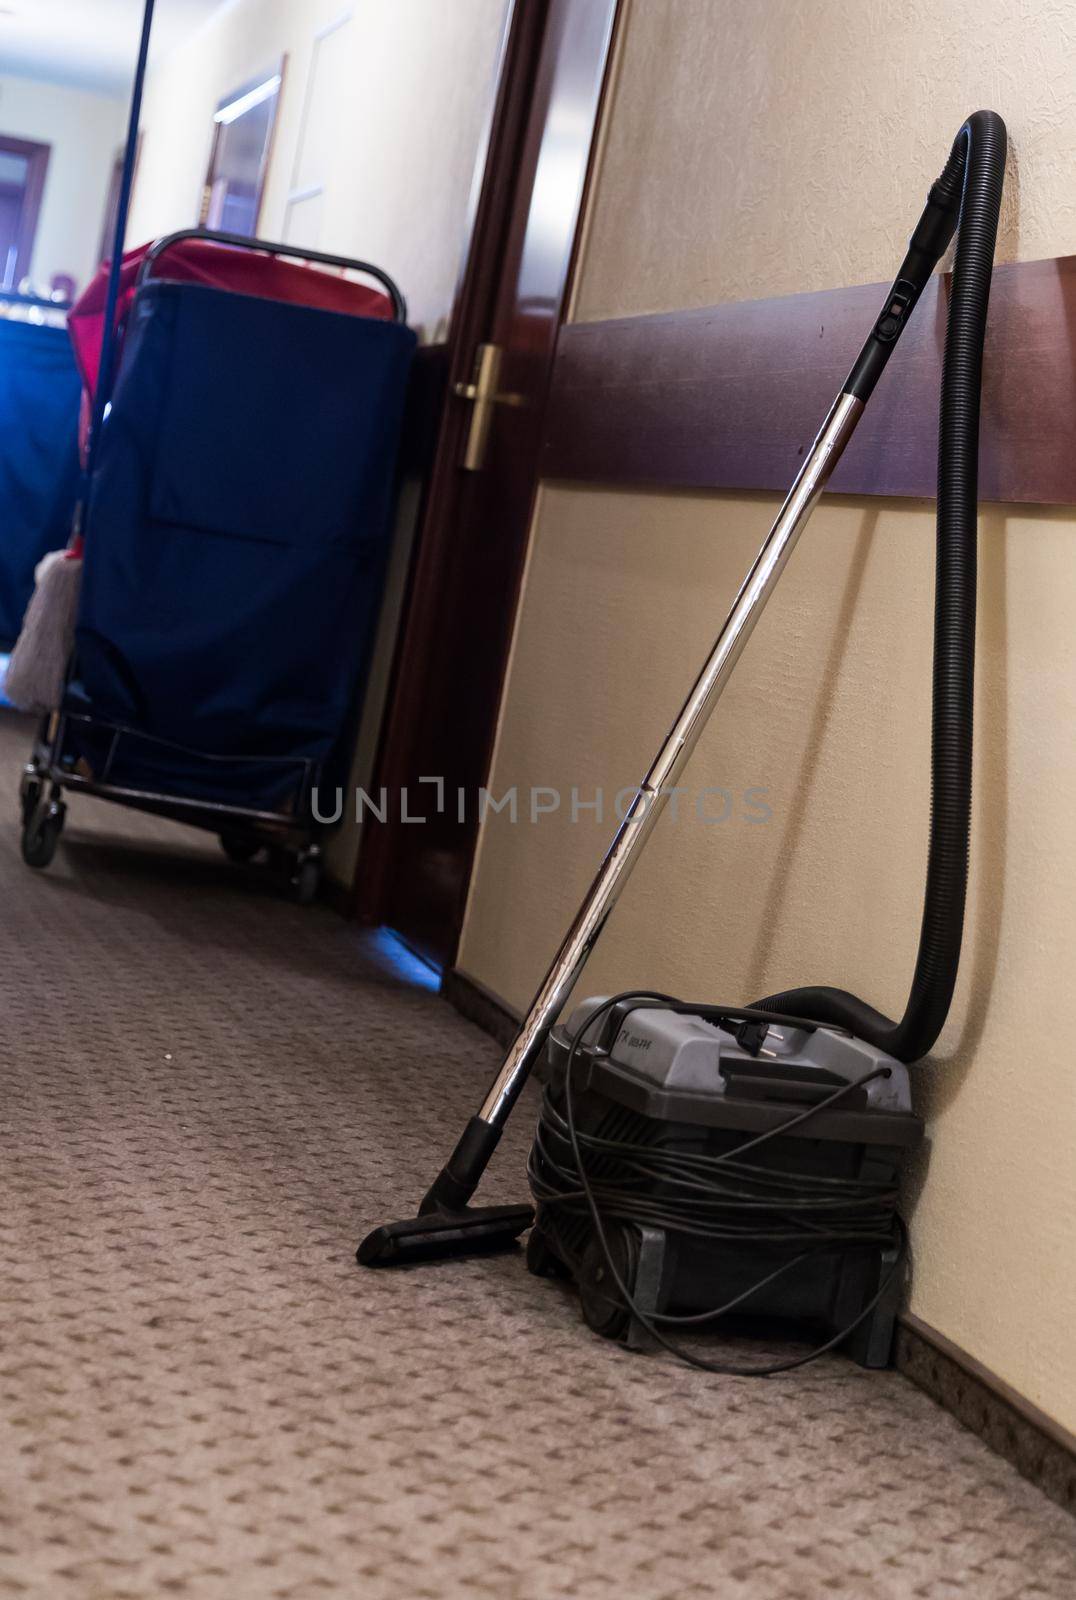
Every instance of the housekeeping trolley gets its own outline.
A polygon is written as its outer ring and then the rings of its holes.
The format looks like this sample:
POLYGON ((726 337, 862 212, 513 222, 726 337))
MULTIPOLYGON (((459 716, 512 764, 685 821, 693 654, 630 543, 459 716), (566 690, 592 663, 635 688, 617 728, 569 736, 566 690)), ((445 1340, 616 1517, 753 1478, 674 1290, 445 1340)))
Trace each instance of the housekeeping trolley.
MULTIPOLYGON (((125 258, 117 314, 123 327, 119 374, 97 452, 84 525, 84 563, 74 655, 62 704, 43 722, 21 784, 22 854, 33 868, 50 864, 66 817, 65 791, 78 791, 216 832, 228 857, 246 862, 264 851, 302 902, 314 896, 321 872, 317 785, 343 783, 380 600, 406 384, 415 342, 401 293, 384 271, 365 262, 223 234, 189 229, 125 258), (316 268, 372 277, 379 290, 316 268)), ((108 331, 101 314, 106 295, 98 280, 71 314, 71 333, 88 393, 92 393, 108 331)))

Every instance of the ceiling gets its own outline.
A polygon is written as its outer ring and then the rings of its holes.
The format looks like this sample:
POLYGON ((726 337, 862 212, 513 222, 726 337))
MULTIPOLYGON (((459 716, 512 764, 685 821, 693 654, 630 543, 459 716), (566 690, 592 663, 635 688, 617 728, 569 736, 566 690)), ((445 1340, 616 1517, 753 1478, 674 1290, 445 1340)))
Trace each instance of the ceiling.
MULTIPOLYGON (((144 0, 0 0, 0 72, 43 79, 50 82, 118 94, 129 89, 140 33, 144 0)), ((227 0, 157 0, 152 38, 152 56, 160 58, 227 0)))

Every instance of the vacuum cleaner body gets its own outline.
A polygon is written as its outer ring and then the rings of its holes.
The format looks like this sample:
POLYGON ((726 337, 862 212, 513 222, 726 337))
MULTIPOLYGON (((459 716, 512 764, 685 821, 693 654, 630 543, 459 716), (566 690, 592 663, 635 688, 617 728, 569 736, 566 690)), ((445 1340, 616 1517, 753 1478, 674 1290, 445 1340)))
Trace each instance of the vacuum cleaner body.
MULTIPOLYGON (((574 1124, 590 1148, 586 1168, 603 1192, 606 1243, 634 1306, 646 1319, 692 1314, 734 1299, 745 1317, 786 1322, 830 1335, 852 1328, 842 1348, 861 1365, 880 1368, 889 1362, 899 1290, 900 1234, 866 1240, 863 1211, 894 1202, 904 1154, 922 1140, 922 1121, 912 1113, 907 1066, 862 1040, 836 1030, 754 1022, 718 1022, 667 1008, 620 1005, 603 1014, 581 1037, 572 1066, 574 1124), (702 1198, 697 1219, 709 1230, 660 1222, 669 1190, 669 1156, 685 1158, 683 1172, 697 1181, 722 1172, 721 1186, 702 1198), (871 1080, 736 1159, 737 1151, 864 1077, 871 1080), (812 1245, 819 1217, 825 1218, 825 1244, 812 1245), (641 1146, 656 1152, 651 1178, 641 1146), (802 1215, 803 1194, 812 1197, 810 1215, 802 1215)), ((561 1113, 572 1042, 604 1000, 592 999, 577 1007, 567 1026, 554 1029, 547 1048, 549 1079, 530 1166, 538 1216, 528 1244, 528 1266, 539 1275, 568 1276, 578 1286, 584 1318, 596 1332, 641 1348, 653 1341, 613 1285, 587 1206, 572 1187, 574 1153, 561 1113)))
POLYGON ((577 1282, 587 1320, 605 1334, 657 1343, 693 1366, 718 1374, 768 1376, 793 1369, 839 1345, 870 1366, 886 1362, 907 1239, 897 1211, 897 1180, 904 1153, 922 1139, 921 1125, 910 1111, 905 1067, 930 1052, 949 1014, 960 961, 971 826, 980 397, 990 284, 1005 175, 1007 134, 1001 117, 982 109, 967 117, 927 198, 894 281, 691 687, 619 826, 482 1102, 411 1217, 382 1224, 367 1235, 357 1253, 361 1263, 377 1267, 509 1248, 532 1222, 530 1206, 477 1207, 470 1204, 530 1073, 547 1056, 552 1067, 528 1169, 539 1215, 528 1246, 533 1270, 566 1274, 577 1282), (906 1006, 894 1019, 840 987, 812 984, 769 995, 741 1009, 688 1005, 652 991, 618 995, 575 1018, 575 1033, 554 1027, 562 1012, 788 561, 925 289, 954 237, 957 241, 948 304, 939 419, 929 834, 920 936, 906 1006), (810 1354, 747 1368, 709 1360, 671 1340, 669 1331, 711 1328, 722 1316, 749 1312, 820 1322, 831 1331, 810 1354))

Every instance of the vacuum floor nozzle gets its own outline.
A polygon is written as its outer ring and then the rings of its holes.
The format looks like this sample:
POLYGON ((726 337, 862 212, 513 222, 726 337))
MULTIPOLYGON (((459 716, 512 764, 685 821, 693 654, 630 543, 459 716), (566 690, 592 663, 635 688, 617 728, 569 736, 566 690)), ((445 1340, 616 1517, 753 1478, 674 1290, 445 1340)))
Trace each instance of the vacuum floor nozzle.
POLYGON ((365 1266, 391 1266, 492 1253, 513 1248, 520 1235, 534 1222, 534 1209, 526 1204, 477 1208, 466 1208, 458 1212, 436 1212, 380 1226, 367 1235, 356 1252, 358 1262, 365 1266))

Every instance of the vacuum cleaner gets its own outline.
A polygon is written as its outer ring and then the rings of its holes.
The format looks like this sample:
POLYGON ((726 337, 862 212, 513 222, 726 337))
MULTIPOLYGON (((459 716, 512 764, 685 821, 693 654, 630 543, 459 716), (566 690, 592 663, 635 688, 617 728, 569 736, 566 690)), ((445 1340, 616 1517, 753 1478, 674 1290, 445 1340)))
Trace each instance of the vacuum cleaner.
POLYGON ((1006 129, 996 112, 977 111, 962 125, 940 178, 934 183, 893 285, 747 576, 698 678, 640 787, 481 1107, 419 1206, 418 1216, 377 1227, 358 1247, 360 1264, 378 1266, 451 1258, 509 1247, 534 1223, 527 1250, 530 1270, 574 1280, 586 1320, 597 1332, 636 1345, 658 1343, 707 1370, 766 1374, 787 1369, 839 1345, 865 1366, 886 1365, 902 1283, 907 1237, 896 1207, 901 1163, 923 1134, 911 1107, 908 1067, 931 1049, 948 1015, 959 964, 968 873, 975 648, 979 414, 985 329, 1006 157, 1006 129), (556 1026, 596 941, 745 646, 920 297, 955 233, 957 237, 941 387, 937 520, 929 847, 920 942, 906 1010, 894 1021, 843 989, 794 988, 745 1007, 686 1002, 661 993, 637 992, 587 1000, 556 1026), (808 1354, 750 1368, 717 1363, 670 1339, 672 1330, 704 1330, 733 1313, 820 1326, 823 1341, 808 1354), (525 1082, 542 1060, 549 1070, 528 1171, 538 1218, 530 1205, 474 1206, 470 1203, 525 1082))

